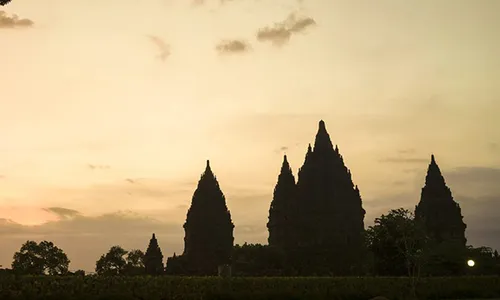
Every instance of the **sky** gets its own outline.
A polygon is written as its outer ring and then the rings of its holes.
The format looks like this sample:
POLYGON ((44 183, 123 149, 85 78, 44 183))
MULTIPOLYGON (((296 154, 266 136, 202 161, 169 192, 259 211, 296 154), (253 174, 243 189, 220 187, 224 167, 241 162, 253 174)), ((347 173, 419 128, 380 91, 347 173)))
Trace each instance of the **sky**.
POLYGON ((500 0, 437 0, 231 0, 154 0, 148 1, 14 0, 0 11, 0 266, 9 267, 14 253, 28 240, 50 240, 65 251, 71 261, 70 270, 94 270, 96 260, 112 246, 145 250, 154 231, 165 256, 183 252, 183 224, 192 195, 208 158, 219 181, 235 224, 235 243, 267 243, 267 211, 285 152, 295 173, 302 164, 308 143, 313 143, 319 120, 324 119, 333 142, 338 145, 361 193, 366 214, 365 227, 391 208, 413 208, 418 202, 432 152, 457 202, 461 204, 469 244, 500 249, 500 55, 500 0))

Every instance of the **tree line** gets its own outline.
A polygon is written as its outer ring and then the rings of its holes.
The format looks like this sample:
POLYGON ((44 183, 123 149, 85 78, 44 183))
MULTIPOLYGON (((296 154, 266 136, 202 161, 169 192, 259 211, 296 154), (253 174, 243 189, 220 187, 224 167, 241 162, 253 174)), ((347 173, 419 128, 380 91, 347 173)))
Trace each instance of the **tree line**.
MULTIPOLYGON (((463 274, 476 275, 500 275, 500 257, 498 251, 487 247, 476 247, 468 246, 465 253, 455 253, 452 245, 442 246, 438 248, 433 247, 432 242, 409 210, 401 208, 392 210, 376 219, 374 225, 365 230, 366 240, 367 259, 364 263, 364 275, 377 276, 403 276, 416 277, 420 275, 442 275, 450 276, 463 274), (474 266, 467 266, 468 259, 474 261, 474 266), (457 261, 456 256, 468 258, 457 261), (465 273, 459 270, 466 269, 465 273)), ((64 251, 49 241, 28 241, 14 254, 11 269, 2 269, 2 273, 10 273, 22 275, 85 275, 84 270, 69 271, 70 260, 64 251)), ((166 267, 162 261, 157 262, 157 269, 151 268, 146 271, 147 257, 143 251, 138 249, 126 250, 118 245, 112 247, 96 261, 95 272, 98 276, 106 276, 167 275, 183 275, 176 264, 167 261, 175 261, 175 255, 167 260, 166 267)), ((233 247, 231 264, 234 276, 281 276, 288 272, 286 264, 287 258, 279 248, 266 245, 245 243, 233 247)))

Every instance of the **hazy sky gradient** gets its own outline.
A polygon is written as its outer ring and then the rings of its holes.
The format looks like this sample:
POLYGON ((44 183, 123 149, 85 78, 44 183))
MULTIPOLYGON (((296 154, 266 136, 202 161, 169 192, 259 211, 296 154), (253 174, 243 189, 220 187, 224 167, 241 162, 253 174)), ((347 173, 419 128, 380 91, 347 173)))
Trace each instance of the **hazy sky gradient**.
POLYGON ((70 268, 92 270, 98 257, 116 243, 126 248, 145 248, 152 232, 156 232, 165 255, 183 251, 183 223, 192 194, 208 158, 224 191, 236 226, 236 242, 266 242, 268 209, 285 149, 294 172, 302 165, 307 145, 313 141, 319 119, 324 119, 333 142, 338 144, 364 200, 367 225, 390 208, 412 207, 417 203, 431 152, 435 155, 468 223, 467 235, 470 243, 500 248, 500 174, 500 0, 428 0, 410 1, 396 0, 313 0, 295 1, 259 0, 209 1, 197 5, 181 0, 153 0, 142 3, 130 0, 85 1, 81 0, 15 0, 4 8, 4 17, 14 15, 34 21, 33 27, 0 26, 0 265, 9 266, 14 252, 28 239, 49 239, 65 250, 72 261, 70 268), (289 39, 283 44, 257 40, 258 30, 286 20, 294 12, 298 18, 312 18, 316 23, 299 32, 292 30, 289 39), (219 45, 232 42, 248 45, 243 51, 220 51, 219 45))

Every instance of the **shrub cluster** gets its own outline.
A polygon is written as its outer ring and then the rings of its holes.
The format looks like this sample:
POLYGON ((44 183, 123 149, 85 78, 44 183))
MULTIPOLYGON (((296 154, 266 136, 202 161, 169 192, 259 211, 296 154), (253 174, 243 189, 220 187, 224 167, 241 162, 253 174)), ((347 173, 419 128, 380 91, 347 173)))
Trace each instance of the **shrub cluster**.
MULTIPOLYGON (((55 299, 59 300, 80 299, 149 299, 153 300, 168 299, 188 300, 211 299, 246 299, 250 300, 269 299, 297 299, 320 300, 333 299, 366 300, 378 296, 383 296, 389 299, 407 299, 409 294, 409 278, 371 277, 338 277, 332 278, 294 277, 282 278, 264 277, 235 277, 227 279, 215 277, 175 277, 163 276, 159 277, 141 276, 132 277, 64 276, 0 276, 0 299, 55 299)), ((422 279, 416 291, 420 299, 459 299, 500 298, 500 277, 431 277, 422 279)))

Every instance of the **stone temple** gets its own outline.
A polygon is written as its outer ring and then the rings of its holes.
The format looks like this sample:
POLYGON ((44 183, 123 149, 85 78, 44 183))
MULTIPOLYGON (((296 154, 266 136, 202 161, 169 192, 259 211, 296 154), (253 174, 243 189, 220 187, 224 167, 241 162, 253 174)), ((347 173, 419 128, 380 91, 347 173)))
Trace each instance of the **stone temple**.
POLYGON ((233 225, 230 212, 227 207, 224 195, 215 176, 210 167, 209 161, 207 161, 206 168, 199 181, 198 186, 194 193, 184 226, 185 232, 184 242, 185 242, 184 252, 182 256, 185 263, 184 267, 187 274, 196 275, 217 275, 219 265, 231 264, 231 255, 234 241, 233 234, 234 225, 233 225))
POLYGON ((420 201, 416 207, 415 212, 415 218, 422 221, 429 236, 433 238, 437 243, 452 242, 464 247, 465 249, 466 243, 465 232, 466 228, 459 204, 454 200, 450 188, 446 185, 445 180, 441 173, 440 169, 436 162, 434 155, 432 154, 425 181, 425 185, 422 189, 420 201))
POLYGON ((286 156, 274 192, 274 197, 270 208, 268 225, 270 246, 282 248, 287 254, 290 263, 302 274, 307 274, 314 268, 317 276, 317 266, 321 265, 324 269, 319 273, 338 275, 347 275, 356 273, 364 253, 364 220, 365 212, 358 187, 353 184, 350 171, 345 165, 338 148, 333 146, 325 125, 324 121, 320 121, 313 148, 309 145, 303 166, 299 169, 297 183, 294 178, 286 156))

